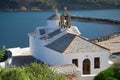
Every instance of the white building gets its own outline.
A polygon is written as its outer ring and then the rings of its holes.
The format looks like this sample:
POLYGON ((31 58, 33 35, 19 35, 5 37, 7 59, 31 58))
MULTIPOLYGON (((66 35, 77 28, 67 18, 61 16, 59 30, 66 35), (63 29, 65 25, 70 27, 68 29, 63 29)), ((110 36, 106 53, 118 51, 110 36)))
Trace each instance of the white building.
POLYGON ((103 70, 107 68, 108 68, 108 62, 109 50, 103 47, 96 44, 92 43, 88 40, 80 36, 80 33, 77 27, 75 26, 71 26, 70 21, 71 19, 68 11, 65 9, 62 15, 58 14, 57 12, 53 15, 48 18, 47 21, 47 25, 44 27, 37 27, 34 32, 33 32, 29 34, 30 52, 32 55, 33 56, 38 59, 45 62, 46 63, 53 66, 58 65, 70 64, 74 64, 79 68, 81 72, 80 74, 85 75, 94 75, 103 70))

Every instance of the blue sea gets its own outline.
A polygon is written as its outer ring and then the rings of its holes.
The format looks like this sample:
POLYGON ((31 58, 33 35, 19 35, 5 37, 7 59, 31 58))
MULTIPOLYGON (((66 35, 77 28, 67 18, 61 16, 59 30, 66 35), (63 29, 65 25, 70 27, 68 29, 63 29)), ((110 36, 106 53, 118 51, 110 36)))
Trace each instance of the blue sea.
MULTIPOLYGON (((35 28, 39 26, 45 26, 47 18, 53 14, 54 14, 54 11, 41 11, 37 12, 0 12, 0 47, 1 49, 2 45, 6 45, 7 48, 20 47, 28 47, 29 45, 29 40, 28 33, 34 31, 35 28)), ((72 25, 74 25, 78 27, 81 33, 81 35, 90 39, 96 38, 102 36, 108 35, 113 33, 116 32, 120 32, 120 23, 119 25, 113 24, 104 23, 96 22, 89 22, 79 21, 81 20, 76 21, 72 20, 72 25)), ((69 11, 71 15, 84 16, 88 16, 102 18, 108 18, 113 19, 120 20, 120 9, 110 9, 106 10, 106 9, 104 10, 71 10, 69 11)), ((59 11, 60 14, 63 11, 59 11)))

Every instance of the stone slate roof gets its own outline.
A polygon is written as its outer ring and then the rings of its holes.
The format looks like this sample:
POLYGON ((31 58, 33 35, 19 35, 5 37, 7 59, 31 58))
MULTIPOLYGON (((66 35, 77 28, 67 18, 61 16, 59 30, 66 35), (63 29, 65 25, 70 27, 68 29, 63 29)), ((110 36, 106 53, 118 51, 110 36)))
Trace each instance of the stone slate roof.
POLYGON ((48 20, 60 20, 60 15, 57 13, 55 13, 55 14, 49 17, 48 20))
POLYGON ((60 29, 58 29, 48 34, 49 38, 50 38, 60 33, 60 29))
POLYGON ((50 33, 49 33, 47 37, 45 36, 44 36, 39 39, 46 39, 47 38, 48 39, 53 37, 60 33, 60 29, 58 29, 54 31, 50 33))
POLYGON ((80 69, 73 64, 67 64, 63 65, 51 66, 51 70, 52 69, 58 72, 59 73, 63 73, 61 74, 68 75, 73 74, 74 75, 79 72, 80 74, 80 69))
POLYGON ((48 48, 52 49, 61 53, 65 52, 64 51, 69 45, 75 37, 75 35, 67 34, 65 35, 64 35, 58 39, 54 41, 47 45, 45 46, 48 48))
POLYGON ((84 53, 99 52, 103 52, 108 51, 110 50, 106 48, 96 44, 92 43, 89 41, 79 36, 76 36, 74 39, 67 48, 64 52, 66 54, 72 54, 77 53, 75 54, 84 53))
POLYGON ((68 33, 64 35, 63 36, 47 45, 46 46, 46 47, 61 53, 70 54, 87 53, 90 52, 104 52, 109 50, 105 48, 96 44, 92 43, 85 39, 79 36, 72 34, 68 33))

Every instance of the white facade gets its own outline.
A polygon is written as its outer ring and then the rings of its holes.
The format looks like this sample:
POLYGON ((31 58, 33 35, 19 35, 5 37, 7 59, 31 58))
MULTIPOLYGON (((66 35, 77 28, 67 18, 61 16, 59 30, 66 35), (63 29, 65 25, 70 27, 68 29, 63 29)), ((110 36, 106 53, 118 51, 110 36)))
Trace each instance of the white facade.
POLYGON ((81 72, 82 75, 83 73, 83 62, 85 59, 89 59, 90 61, 90 65, 91 63, 90 68, 90 74, 96 74, 105 69, 108 68, 108 55, 110 54, 106 53, 100 53, 102 52, 98 53, 100 52, 96 53, 89 53, 75 54, 64 54, 64 62, 65 60, 64 64, 72 64, 72 59, 78 59, 78 67, 80 68, 81 72), (100 68, 94 68, 94 58, 96 57, 100 57, 100 68))
MULTIPOLYGON (((109 50, 98 45, 92 43, 81 37, 80 38, 80 34, 81 34, 76 26, 72 26, 69 28, 60 28, 60 21, 59 16, 58 14, 56 19, 56 14, 55 16, 54 14, 55 18, 53 19, 48 18, 46 27, 40 27, 36 28, 35 32, 29 34, 29 38, 30 52, 32 55, 33 56, 38 59, 45 62, 46 63, 53 66, 57 65, 66 64, 72 64, 74 62, 73 59, 77 59, 78 68, 80 69, 82 75, 89 75, 96 74, 105 69, 108 68, 108 62, 109 50), (85 59, 89 60, 89 66, 88 66, 90 69, 89 73, 87 74, 84 73, 84 67, 83 69, 84 60, 87 60, 85 59), (95 58, 99 58, 99 68, 95 68, 95 62, 94 60, 95 58), (43 30, 41 35, 41 33, 40 33, 41 29, 43 30)), ((86 66, 85 64, 84 66, 86 66)))

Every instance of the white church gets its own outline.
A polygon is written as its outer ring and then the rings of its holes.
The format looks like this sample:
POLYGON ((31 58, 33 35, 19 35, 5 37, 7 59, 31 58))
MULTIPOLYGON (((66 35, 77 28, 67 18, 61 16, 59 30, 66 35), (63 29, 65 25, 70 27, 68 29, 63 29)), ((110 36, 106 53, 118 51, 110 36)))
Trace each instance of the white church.
POLYGON ((56 10, 55 14, 54 14, 47 19, 47 25, 44 27, 37 27, 34 32, 29 33, 29 38, 30 52, 32 55, 34 57, 48 64, 49 65, 53 66, 69 64, 75 64, 80 70, 81 75, 89 75, 96 74, 105 69, 108 68, 109 53, 109 49, 103 47, 99 45, 92 43, 88 40, 86 38, 82 37, 80 32, 76 26, 72 26, 71 23, 71 17, 69 13, 65 8, 62 14, 60 15, 56 10))

